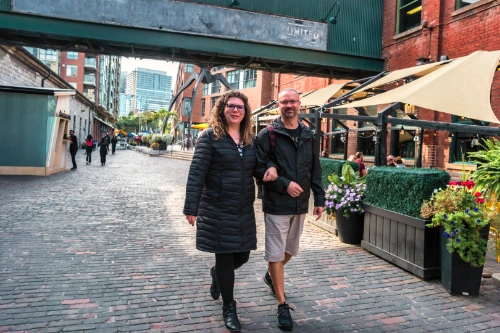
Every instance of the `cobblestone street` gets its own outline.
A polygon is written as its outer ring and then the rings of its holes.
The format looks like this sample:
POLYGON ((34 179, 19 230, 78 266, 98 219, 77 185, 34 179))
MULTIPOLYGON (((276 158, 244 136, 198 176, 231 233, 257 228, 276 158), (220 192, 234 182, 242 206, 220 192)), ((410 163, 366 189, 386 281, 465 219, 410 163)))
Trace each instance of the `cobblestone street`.
MULTIPOLYGON (((209 269, 214 263, 213 255, 195 250, 195 229, 188 224, 182 213, 184 194, 189 162, 157 157, 150 157, 131 151, 117 151, 115 156, 109 155, 106 167, 100 166, 98 153, 93 153, 94 165, 85 166, 83 150, 77 154, 78 170, 63 172, 47 177, 0 177, 0 332, 76 332, 80 331, 107 332, 224 332, 220 299, 214 302, 209 295, 210 278, 209 269)), ((285 287, 289 302, 293 308, 294 332, 500 332, 500 291, 490 282, 483 283, 480 297, 451 297, 441 286, 439 280, 423 281, 358 247, 341 244, 333 234, 308 224, 303 235, 300 254, 286 266, 285 287)), ((243 331, 280 331, 276 324, 276 303, 262 279, 267 268, 263 258, 264 229, 260 201, 256 201, 255 208, 258 219, 258 250, 251 254, 250 261, 237 272, 235 296, 243 331)))

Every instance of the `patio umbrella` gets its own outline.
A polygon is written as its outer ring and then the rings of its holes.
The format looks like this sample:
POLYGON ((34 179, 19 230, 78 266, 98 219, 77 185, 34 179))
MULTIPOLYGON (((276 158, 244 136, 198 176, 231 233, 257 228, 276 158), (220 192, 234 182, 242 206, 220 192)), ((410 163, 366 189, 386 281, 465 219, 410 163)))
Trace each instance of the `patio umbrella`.
POLYGON ((397 102, 405 103, 455 115, 489 122, 500 123, 499 119, 494 115, 490 102, 490 92, 494 74, 500 60, 500 51, 477 51, 469 55, 456 59, 449 63, 440 66, 434 71, 420 78, 392 90, 342 106, 348 108, 375 105, 382 105, 397 102))

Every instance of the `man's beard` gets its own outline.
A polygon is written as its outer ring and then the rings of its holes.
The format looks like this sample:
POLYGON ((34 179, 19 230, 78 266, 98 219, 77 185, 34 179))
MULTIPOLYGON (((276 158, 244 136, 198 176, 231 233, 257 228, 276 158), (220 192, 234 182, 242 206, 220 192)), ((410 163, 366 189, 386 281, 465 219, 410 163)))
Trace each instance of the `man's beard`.
POLYGON ((293 108, 289 108, 289 109, 284 110, 282 113, 283 116, 287 118, 293 118, 295 115, 295 110, 293 108), (290 112, 292 113, 289 113, 290 112))

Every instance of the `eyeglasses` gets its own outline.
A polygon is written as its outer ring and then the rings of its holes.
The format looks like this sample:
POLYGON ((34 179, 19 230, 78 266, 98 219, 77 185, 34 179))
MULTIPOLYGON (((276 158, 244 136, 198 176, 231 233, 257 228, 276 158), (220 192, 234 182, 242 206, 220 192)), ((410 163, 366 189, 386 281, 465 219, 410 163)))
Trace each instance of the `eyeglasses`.
POLYGON ((244 105, 227 104, 226 103, 226 107, 231 110, 237 109, 239 112, 243 112, 245 108, 244 105))
POLYGON ((300 101, 296 100, 286 100, 284 101, 280 101, 278 102, 282 105, 286 105, 290 104, 292 105, 297 103, 298 102, 300 101))

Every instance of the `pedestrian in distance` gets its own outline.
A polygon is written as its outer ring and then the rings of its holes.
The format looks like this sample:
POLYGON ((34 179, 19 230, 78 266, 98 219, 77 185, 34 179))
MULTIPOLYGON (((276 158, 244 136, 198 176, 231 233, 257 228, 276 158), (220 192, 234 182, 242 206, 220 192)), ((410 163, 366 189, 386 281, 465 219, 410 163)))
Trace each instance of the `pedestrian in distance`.
POLYGON ((264 276, 264 282, 268 285, 273 296, 277 298, 278 307, 277 312, 277 319, 278 327, 283 330, 293 330, 293 323, 289 306, 286 302, 284 287, 284 267, 292 258, 298 254, 300 237, 303 230, 304 222, 308 207, 311 189, 314 195, 314 207, 313 214, 319 219, 324 211, 325 193, 321 184, 321 171, 319 159, 319 152, 314 149, 314 133, 298 120, 300 105, 299 95, 296 90, 288 88, 278 93, 278 105, 280 112, 280 117, 275 120, 273 124, 262 130, 258 135, 256 140, 257 148, 257 178, 264 180, 262 205, 264 214, 265 226, 265 259, 268 263, 268 270, 264 276))
POLYGON ((110 142, 111 142, 112 148, 112 155, 116 154, 115 153, 116 147, 118 141, 116 136, 114 135, 113 135, 110 142))
POLYGON ((256 224, 253 204, 255 199, 255 185, 254 178, 256 162, 256 147, 252 128, 251 111, 247 97, 239 91, 229 91, 220 97, 213 109, 209 128, 200 134, 197 148, 194 152, 187 182, 185 203, 183 211, 188 221, 193 227, 196 223, 196 246, 198 250, 215 254, 215 266, 210 268, 211 282, 210 291, 211 297, 215 300, 222 296, 222 309, 225 326, 230 332, 240 332, 241 326, 238 318, 234 296, 235 271, 249 260, 250 252, 256 249, 256 224))
POLYGON ((71 140, 70 146, 69 149, 72 161, 73 167, 69 170, 74 171, 78 170, 77 169, 77 166, 75 158, 78 150, 78 142, 77 138, 74 134, 74 130, 70 130, 69 135, 67 139, 71 140))
POLYGON ((86 139, 86 164, 89 165, 91 164, 91 156, 93 148, 93 140, 92 135, 89 134, 86 139))
POLYGON ((110 138, 108 131, 105 136, 104 137, 104 138, 106 142, 108 152, 109 152, 110 138))
POLYGON ((106 156, 108 152, 108 145, 106 142, 105 138, 102 138, 98 146, 99 146, 100 155, 101 161, 101 166, 105 166, 106 160, 106 156))

